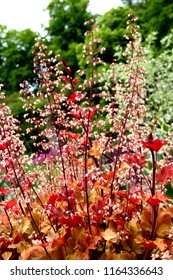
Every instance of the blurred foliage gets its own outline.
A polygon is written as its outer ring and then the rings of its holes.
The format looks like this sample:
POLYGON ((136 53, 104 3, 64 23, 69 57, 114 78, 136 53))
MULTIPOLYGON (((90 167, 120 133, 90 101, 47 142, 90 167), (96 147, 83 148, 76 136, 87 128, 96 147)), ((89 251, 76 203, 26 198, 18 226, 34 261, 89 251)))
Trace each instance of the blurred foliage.
POLYGON ((23 30, 24 31, 9 30, 4 26, 0 25, 0 71, 0 83, 2 83, 4 87, 2 88, 6 91, 7 95, 15 92, 20 89, 19 85, 22 81, 26 79, 32 83, 34 78, 33 67, 32 60, 33 62, 32 46, 34 45, 37 34, 29 29, 23 30))
POLYGON ((57 0, 52 0, 48 6, 47 9, 49 12, 50 21, 49 19, 49 26, 46 28, 49 42, 49 46, 51 50, 52 50, 57 54, 59 54, 67 60, 69 65, 74 71, 78 69, 78 63, 75 49, 77 44, 84 42, 84 37, 85 39, 84 33, 88 30, 84 23, 94 16, 89 12, 87 10, 89 4, 89 0, 63 0, 65 1, 57 0))

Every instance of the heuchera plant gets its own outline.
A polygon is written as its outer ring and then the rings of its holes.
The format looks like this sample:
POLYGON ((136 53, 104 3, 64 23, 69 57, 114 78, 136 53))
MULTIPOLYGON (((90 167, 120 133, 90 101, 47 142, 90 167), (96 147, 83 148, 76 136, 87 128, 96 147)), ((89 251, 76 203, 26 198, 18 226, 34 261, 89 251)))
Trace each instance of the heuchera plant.
MULTIPOLYGON (((92 29, 85 34, 88 38, 88 45, 84 47, 84 56, 89 67, 84 70, 80 70, 74 75, 65 60, 58 56, 54 57, 44 44, 44 39, 37 39, 34 49, 35 56, 34 63, 34 71, 37 76, 38 91, 34 93, 27 82, 22 82, 21 98, 24 102, 25 115, 28 126, 27 132, 33 140, 36 152, 31 156, 27 156, 24 145, 20 138, 19 127, 16 119, 12 117, 9 108, 4 104, 0 104, 0 171, 1 185, 0 192, 1 196, 0 207, 0 258, 6 260, 18 259, 25 260, 63 259, 68 260, 110 260, 173 259, 173 213, 172 198, 166 195, 166 186, 171 184, 173 176, 173 165, 170 156, 170 140, 156 139, 149 130, 145 115, 147 109, 145 105, 145 63, 138 33, 138 28, 135 24, 136 18, 130 18, 128 22, 127 35, 129 42, 124 55, 127 61, 121 70, 124 77, 117 80, 119 69, 113 73, 109 83, 102 83, 101 65, 105 63, 100 59, 103 48, 99 47, 100 40, 94 36, 97 32, 97 27, 92 20, 86 23, 91 25, 92 29)), ((112 64, 115 70, 116 61, 112 64)))

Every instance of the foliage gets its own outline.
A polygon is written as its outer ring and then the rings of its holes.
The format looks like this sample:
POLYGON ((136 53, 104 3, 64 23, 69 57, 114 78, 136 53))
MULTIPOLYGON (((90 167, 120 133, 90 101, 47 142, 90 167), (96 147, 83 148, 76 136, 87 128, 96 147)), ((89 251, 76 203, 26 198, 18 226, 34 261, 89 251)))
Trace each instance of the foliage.
POLYGON ((34 77, 32 65, 33 57, 32 51, 32 47, 35 42, 35 38, 37 37, 37 34, 29 29, 21 31, 11 30, 7 30, 5 26, 0 26, 1 35, 0 40, 0 70, 1 72, 0 81, 4 86, 4 90, 9 94, 19 90, 20 89, 19 85, 22 80, 27 79, 30 83, 34 82, 34 77))
POLYGON ((92 15, 86 10, 89 4, 89 0, 81 0, 77 1, 73 0, 52 0, 48 6, 47 10, 49 11, 50 20, 49 21, 49 25, 47 29, 47 32, 49 40, 49 48, 57 54, 61 54, 61 56, 68 60, 68 62, 71 68, 75 68, 72 70, 78 70, 78 63, 76 57, 76 53, 75 49, 78 44, 84 42, 84 34, 88 28, 84 24, 84 22, 90 19, 92 15))
MULTIPOLYGON (((153 117, 158 121, 170 124, 173 122, 173 71, 172 73, 173 65, 173 49, 172 51, 173 43, 173 30, 171 30, 170 34, 166 36, 160 41, 161 45, 162 51, 159 56, 155 56, 152 49, 152 45, 157 37, 156 33, 150 34, 146 41, 146 49, 145 47, 146 58, 148 62, 147 65, 147 83, 148 99, 149 97, 148 103, 153 113, 153 117)), ((168 128, 165 126, 165 130, 168 128)))
POLYGON ((12 117, 9 109, 3 102, 0 106, 0 162, 1 181, 5 182, 6 188, 0 188, 3 199, 0 203, 0 216, 1 220, 0 229, 0 253, 1 259, 40 260, 49 259, 88 260, 92 259, 107 260, 173 259, 173 226, 172 222, 173 214, 172 197, 168 197, 165 193, 168 185, 172 188, 173 166, 170 158, 171 140, 154 138, 145 119, 147 109, 145 102, 145 74, 143 54, 137 27, 134 23, 135 18, 129 18, 128 25, 130 31, 128 36, 129 40, 125 54, 127 60, 124 66, 123 79, 117 80, 118 71, 113 73, 111 87, 101 79, 104 73, 95 71, 95 65, 102 63, 97 53, 103 50, 98 47, 98 39, 94 37, 96 26, 91 19, 88 23, 90 27, 86 34, 90 39, 84 53, 87 61, 91 65, 89 78, 80 79, 86 73, 82 69, 77 72, 79 76, 74 78, 73 74, 66 61, 58 56, 54 57, 44 44, 44 40, 38 40, 35 45, 35 53, 34 63, 39 89, 37 93, 32 92, 27 81, 22 84, 21 96, 26 112, 25 116, 30 125, 28 132, 35 139, 36 153, 30 157, 25 155, 25 148, 21 140, 16 120, 12 117), (48 101, 42 106, 37 106, 43 99, 48 101), (101 102, 95 105, 95 99, 101 102))

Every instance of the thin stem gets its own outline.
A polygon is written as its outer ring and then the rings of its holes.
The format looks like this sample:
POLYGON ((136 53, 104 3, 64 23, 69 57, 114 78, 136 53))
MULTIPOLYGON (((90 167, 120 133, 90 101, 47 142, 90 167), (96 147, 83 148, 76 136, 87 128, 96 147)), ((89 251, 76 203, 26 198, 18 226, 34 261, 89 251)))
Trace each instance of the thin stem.
MULTIPOLYGON (((156 231, 156 222, 158 214, 158 205, 153 205, 152 207, 151 218, 151 222, 152 228, 150 236, 151 241, 152 240, 154 240, 156 231)), ((157 157, 156 156, 156 160, 155 158, 154 151, 151 149, 150 149, 152 157, 152 164, 153 168, 152 169, 152 178, 151 193, 153 197, 155 194, 156 177, 156 173, 157 159, 156 161, 157 157)))

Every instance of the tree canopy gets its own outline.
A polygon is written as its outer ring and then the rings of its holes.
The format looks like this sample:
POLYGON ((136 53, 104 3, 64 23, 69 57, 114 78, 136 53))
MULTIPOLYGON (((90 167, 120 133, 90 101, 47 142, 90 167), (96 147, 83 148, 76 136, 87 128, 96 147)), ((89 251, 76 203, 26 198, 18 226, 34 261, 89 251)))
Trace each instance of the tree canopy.
POLYGON ((47 33, 49 41, 49 47, 56 53, 60 53, 66 60, 68 57, 68 62, 71 67, 77 69, 77 65, 76 50, 75 51, 76 44, 84 42, 84 37, 85 39, 84 33, 86 32, 87 28, 84 23, 89 20, 93 16, 87 10, 89 4, 89 0, 77 0, 79 1, 73 0, 52 0, 47 8, 49 12, 50 19, 49 21, 49 25, 47 29, 47 33))
POLYGON ((34 77, 33 71, 32 60, 33 62, 32 46, 34 45, 37 34, 30 29, 22 30, 24 31, 9 30, 4 26, 0 25, 0 71, 1 75, 0 76, 0 83, 2 83, 5 91, 9 94, 19 90, 19 85, 25 78, 31 82, 32 82, 34 77))

